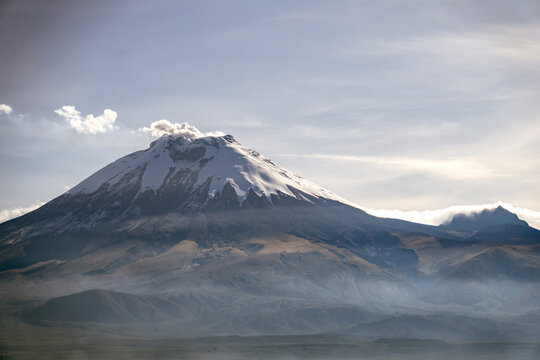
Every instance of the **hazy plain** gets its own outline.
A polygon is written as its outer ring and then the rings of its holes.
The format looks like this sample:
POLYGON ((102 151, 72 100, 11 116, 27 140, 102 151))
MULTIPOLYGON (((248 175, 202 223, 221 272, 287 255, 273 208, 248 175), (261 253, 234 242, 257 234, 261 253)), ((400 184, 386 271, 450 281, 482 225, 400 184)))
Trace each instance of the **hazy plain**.
POLYGON ((112 331, 97 327, 92 329, 73 326, 34 326, 11 317, 3 318, 0 329, 0 355, 3 360, 30 359, 197 359, 203 360, 262 359, 321 359, 346 360, 350 359, 383 360, 420 360, 435 359, 442 360, 459 359, 470 360, 483 359, 506 360, 535 360, 540 358, 540 343, 526 342, 449 342, 437 340, 403 339, 380 339, 373 341, 367 341, 359 336, 334 334, 263 336, 230 336, 179 338, 161 336, 152 338, 152 325, 141 324, 141 336, 127 335, 121 331, 112 331))
POLYGON ((378 359, 407 360, 438 359, 442 360, 459 359, 531 360, 540 358, 540 344, 522 343, 470 343, 458 344, 439 341, 407 339, 399 340, 381 340, 370 342, 358 340, 353 337, 336 335, 313 335, 307 336, 239 337, 225 337, 182 339, 153 339, 88 337, 84 336, 75 340, 62 337, 37 338, 20 341, 8 341, 2 340, 1 351, 3 359, 163 359, 333 359, 378 359))

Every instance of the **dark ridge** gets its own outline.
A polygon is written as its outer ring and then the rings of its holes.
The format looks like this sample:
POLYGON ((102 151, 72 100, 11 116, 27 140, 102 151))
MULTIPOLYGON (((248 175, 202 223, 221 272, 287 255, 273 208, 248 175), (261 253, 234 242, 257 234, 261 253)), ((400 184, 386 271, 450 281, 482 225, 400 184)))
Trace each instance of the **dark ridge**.
POLYGON ((250 188, 248 195, 244 201, 242 205, 242 209, 263 208, 267 208, 272 206, 272 205, 267 199, 265 196, 259 196, 250 188))
POLYGON ((522 220, 515 214, 505 209, 501 205, 494 209, 485 209, 481 211, 470 214, 456 214, 447 222, 440 226, 454 230, 469 232, 481 230, 488 227, 496 225, 511 224, 515 225, 528 226, 528 223, 522 220))
POLYGON ((141 296, 105 290, 97 289, 54 298, 28 311, 24 315, 27 321, 34 322, 48 321, 78 323, 125 323, 141 321, 150 322, 163 320, 171 318, 180 318, 184 315, 178 305, 161 299, 149 296, 141 296))
POLYGON ((174 146, 170 145, 168 148, 169 152, 169 156, 174 160, 185 160, 193 162, 197 161, 203 158, 206 152, 206 146, 191 147, 186 149, 178 149, 174 146))
POLYGON ((240 204, 237 193, 229 181, 225 183, 225 184, 221 192, 217 193, 214 198, 209 199, 206 205, 206 210, 212 211, 235 210, 240 209, 240 204))
POLYGON ((512 224, 503 224, 501 225, 496 225, 488 227, 476 232, 465 240, 473 242, 482 242, 492 244, 515 244, 513 245, 522 244, 540 244, 540 231, 532 227, 512 224))

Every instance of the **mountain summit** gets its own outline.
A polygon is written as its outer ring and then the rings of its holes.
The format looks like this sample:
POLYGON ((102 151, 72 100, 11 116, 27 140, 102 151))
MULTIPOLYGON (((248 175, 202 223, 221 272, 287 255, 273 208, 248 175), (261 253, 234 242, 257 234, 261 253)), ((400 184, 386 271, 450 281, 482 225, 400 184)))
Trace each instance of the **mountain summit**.
POLYGON ((255 151, 243 146, 230 135, 191 138, 180 135, 165 135, 152 143, 148 149, 130 154, 108 165, 80 183, 62 196, 62 202, 68 201, 72 202, 70 208, 84 208, 85 218, 101 219, 113 217, 130 217, 171 212, 181 213, 227 209, 231 210, 246 207, 261 207, 294 202, 300 202, 312 204, 322 204, 332 201, 347 202, 335 194, 280 167, 255 151))
POLYGON ((493 209, 487 209, 469 214, 464 214, 462 213, 454 215, 451 219, 442 225, 443 226, 454 230, 463 231, 478 231, 490 227, 500 225, 513 225, 528 226, 528 223, 522 220, 515 214, 507 210, 501 206, 499 206, 493 209))
POLYGON ((345 200, 329 191, 282 168, 260 154, 242 145, 230 135, 205 136, 201 133, 195 134, 176 133, 164 135, 150 144, 149 148, 129 154, 104 167, 65 193, 15 222, 32 223, 47 220, 47 226, 57 225, 63 230, 92 229, 112 222, 118 223, 126 220, 171 213, 188 215, 202 212, 229 211, 252 208, 304 206, 326 206, 337 203, 348 204, 345 200))

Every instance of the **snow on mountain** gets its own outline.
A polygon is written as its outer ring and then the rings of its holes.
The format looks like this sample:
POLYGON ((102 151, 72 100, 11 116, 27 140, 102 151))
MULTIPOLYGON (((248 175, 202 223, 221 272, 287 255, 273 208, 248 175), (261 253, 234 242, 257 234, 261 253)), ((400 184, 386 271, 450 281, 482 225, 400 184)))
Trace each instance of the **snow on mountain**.
POLYGON ((215 197, 228 182, 235 191, 241 203, 245 200, 251 190, 257 195, 272 201, 271 194, 281 196, 286 195, 301 200, 310 201, 303 193, 318 198, 338 201, 344 203, 350 203, 335 194, 280 167, 267 158, 237 142, 231 135, 219 136, 208 136, 195 138, 178 135, 165 135, 152 143, 147 150, 136 152, 119 159, 100 170, 70 190, 67 194, 72 195, 91 194, 103 188, 112 188, 120 182, 138 186, 138 192, 133 199, 134 201, 144 193, 150 191, 155 192, 164 187, 173 179, 197 188, 209 181, 208 198, 215 197))

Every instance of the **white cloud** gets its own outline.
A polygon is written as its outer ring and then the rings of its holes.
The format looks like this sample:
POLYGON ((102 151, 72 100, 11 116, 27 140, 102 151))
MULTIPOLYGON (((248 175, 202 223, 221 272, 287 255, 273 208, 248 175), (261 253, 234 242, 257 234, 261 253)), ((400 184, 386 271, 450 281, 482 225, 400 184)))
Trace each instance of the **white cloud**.
MULTIPOLYGON (((445 94, 444 98, 437 97, 439 101, 444 99, 452 101, 471 101, 471 95, 475 101, 486 99, 497 102, 502 98, 522 98, 524 92, 536 90, 540 79, 538 60, 540 56, 540 25, 524 25, 522 26, 492 26, 472 31, 460 31, 438 32, 405 39, 380 40, 373 43, 373 54, 390 55, 403 62, 407 66, 392 75, 396 79, 411 82, 426 89, 433 89, 435 94, 445 94)), ((363 54, 364 48, 356 50, 363 54)))
POLYGON ((12 111, 12 107, 6 104, 0 104, 0 115, 1 113, 10 114, 12 111))
POLYGON ((242 120, 231 120, 227 119, 222 122, 227 126, 238 128, 248 128, 253 129, 260 128, 264 127, 264 123, 262 121, 255 118, 246 118, 242 120))
POLYGON ((540 38, 540 26, 526 26, 516 27, 494 26, 480 31, 466 32, 446 32, 413 38, 402 41, 379 43, 382 47, 402 52, 412 52, 436 56, 454 64, 477 65, 483 67, 500 67, 503 62, 525 65, 537 71, 537 64, 540 53, 540 46, 538 42, 540 38))
POLYGON ((0 223, 4 222, 9 220, 23 215, 38 208, 43 205, 44 205, 44 202, 39 201, 35 201, 33 204, 25 207, 23 207, 8 209, 0 210, 0 223))
POLYGON ((408 211, 400 210, 376 209, 372 209, 358 206, 363 210, 378 217, 394 218, 426 224, 433 225, 439 225, 450 219, 456 214, 461 213, 468 214, 486 209, 493 209, 499 206, 503 207, 509 211, 514 213, 520 218, 526 221, 533 227, 540 229, 540 212, 524 208, 517 207, 511 204, 502 202, 497 202, 492 204, 454 206, 442 209, 428 210, 412 210, 408 211))
POLYGON ((110 109, 105 109, 103 113, 95 118, 92 113, 83 117, 80 111, 76 110, 74 106, 66 105, 54 111, 54 112, 64 118, 70 125, 73 128, 79 133, 90 134, 94 135, 98 133, 104 133, 110 130, 114 129, 114 123, 117 117, 117 113, 110 109))
POLYGON ((165 119, 161 120, 155 121, 150 124, 150 127, 139 128, 139 132, 148 133, 155 137, 160 137, 166 135, 175 135, 183 137, 187 139, 194 139, 207 136, 221 136, 225 134, 218 131, 213 132, 203 133, 196 128, 196 127, 185 122, 181 123, 173 123, 165 119))
POLYGON ((360 156, 332 154, 280 154, 276 156, 306 158, 364 163, 389 169, 393 171, 407 171, 411 172, 416 171, 428 173, 441 177, 459 180, 462 179, 475 179, 496 176, 503 176, 496 174, 489 168, 471 158, 432 159, 425 158, 405 157, 379 156, 360 156))

